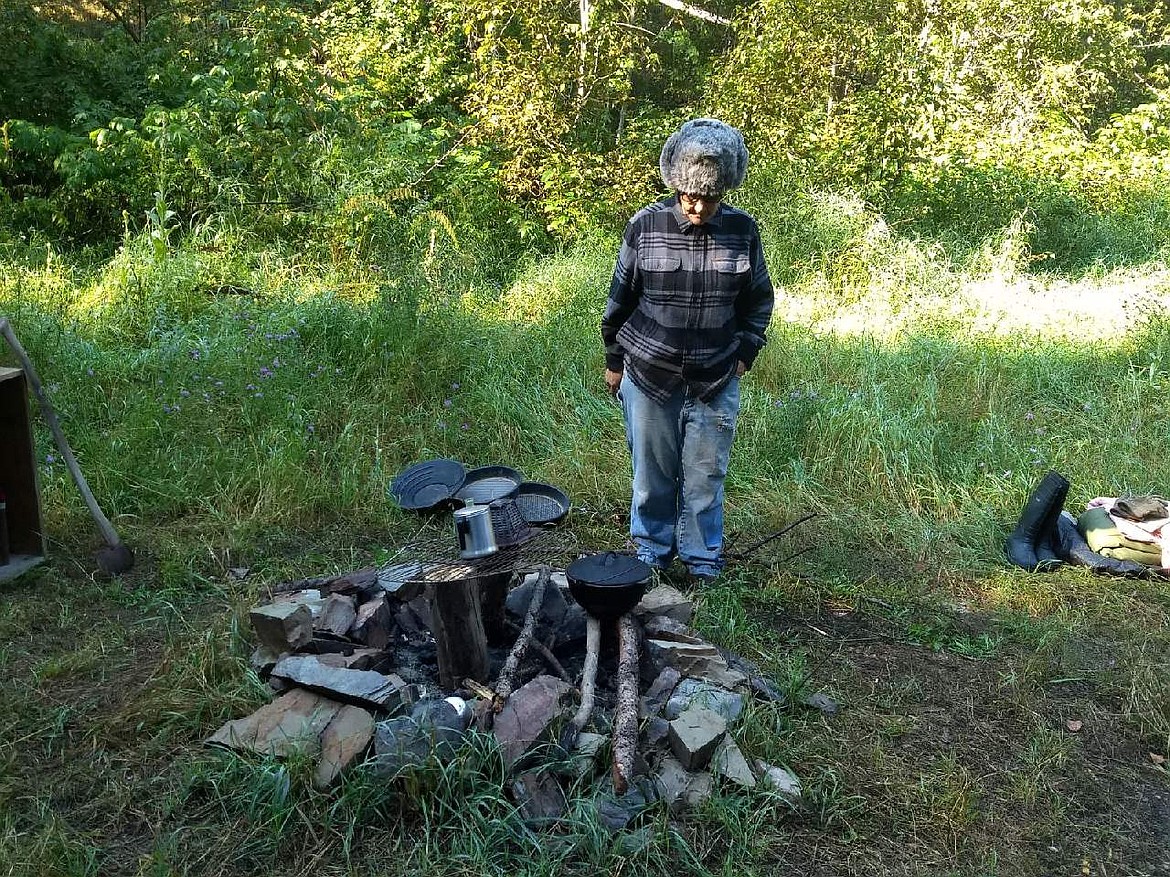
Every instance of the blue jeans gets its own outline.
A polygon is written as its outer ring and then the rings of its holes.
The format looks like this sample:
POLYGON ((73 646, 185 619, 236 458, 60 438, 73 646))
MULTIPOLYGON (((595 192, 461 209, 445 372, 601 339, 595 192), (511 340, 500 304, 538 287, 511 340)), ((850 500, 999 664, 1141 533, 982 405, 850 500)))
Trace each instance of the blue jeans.
POLYGON ((666 568, 677 555, 693 574, 716 575, 722 567, 724 485, 739 407, 739 378, 734 378, 709 404, 690 394, 684 386, 664 406, 647 397, 627 375, 623 376, 619 392, 633 466, 633 489, 630 530, 640 558, 656 568, 666 568))

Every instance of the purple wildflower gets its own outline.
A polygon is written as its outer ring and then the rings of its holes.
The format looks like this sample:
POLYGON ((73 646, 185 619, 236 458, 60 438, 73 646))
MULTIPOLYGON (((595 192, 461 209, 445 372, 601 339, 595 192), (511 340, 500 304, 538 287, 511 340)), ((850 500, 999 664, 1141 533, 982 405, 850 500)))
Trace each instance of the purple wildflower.
POLYGON ((443 407, 448 409, 452 407, 452 400, 448 398, 443 400, 443 407))

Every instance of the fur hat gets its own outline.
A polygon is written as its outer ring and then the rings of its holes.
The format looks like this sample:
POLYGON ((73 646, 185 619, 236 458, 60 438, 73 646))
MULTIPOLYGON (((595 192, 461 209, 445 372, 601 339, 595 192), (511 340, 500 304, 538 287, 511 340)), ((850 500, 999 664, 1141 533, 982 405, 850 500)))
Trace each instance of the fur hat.
POLYGON ((741 133, 733 127, 714 118, 699 118, 687 122, 666 141, 660 156, 660 170, 663 180, 669 188, 683 193, 720 196, 742 184, 748 163, 748 153, 741 133))

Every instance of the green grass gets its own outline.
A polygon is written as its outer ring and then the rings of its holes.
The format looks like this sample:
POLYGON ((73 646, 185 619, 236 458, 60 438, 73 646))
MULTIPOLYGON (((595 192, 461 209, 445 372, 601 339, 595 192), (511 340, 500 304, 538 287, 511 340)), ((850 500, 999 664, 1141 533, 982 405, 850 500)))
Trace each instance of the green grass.
POLYGON ((762 218, 772 272, 783 283, 769 345, 747 380, 727 496, 728 531, 744 545, 808 511, 817 516, 728 573, 700 602, 695 624, 709 637, 761 664, 790 697, 789 706, 751 704, 741 734, 745 754, 793 768, 808 792, 798 809, 765 794, 724 791, 681 821, 653 811, 625 837, 601 832, 582 798, 565 828, 543 835, 525 826, 504 794, 502 767, 480 740, 449 765, 386 783, 358 770, 327 795, 311 789, 305 763, 248 760, 202 750, 199 742, 226 719, 244 715, 267 696, 247 665, 246 610, 265 588, 288 579, 360 568, 411 540, 420 525, 388 502, 385 486, 401 467, 428 456, 454 456, 470 464, 508 463, 565 487, 575 502, 570 527, 582 544, 618 548, 625 540, 628 470, 620 413, 603 390, 598 325, 617 237, 589 235, 557 252, 441 248, 429 253, 362 251, 367 263, 241 233, 177 232, 164 259, 132 236, 112 258, 9 247, 0 260, 0 305, 36 362, 96 496, 139 558, 132 575, 110 583, 89 577, 97 534, 38 418, 35 432, 51 563, 0 592, 0 874, 775 874, 1011 874, 1155 872, 1163 853, 1167 776, 1148 756, 1170 750, 1170 593, 1164 583, 1098 578, 1074 569, 1037 577, 1004 568, 999 547, 1033 483, 1051 466, 1072 479, 1071 509, 1097 494, 1166 490, 1170 323, 1153 305, 1166 300, 1166 273, 1159 263, 1068 256, 1065 265, 1095 266, 1056 277, 1031 271, 1032 229, 1009 218, 958 250, 842 194, 771 199, 761 181, 741 199, 762 218), (831 720, 796 704, 817 691, 842 703, 831 720), (251 294, 213 291, 228 282, 251 294))

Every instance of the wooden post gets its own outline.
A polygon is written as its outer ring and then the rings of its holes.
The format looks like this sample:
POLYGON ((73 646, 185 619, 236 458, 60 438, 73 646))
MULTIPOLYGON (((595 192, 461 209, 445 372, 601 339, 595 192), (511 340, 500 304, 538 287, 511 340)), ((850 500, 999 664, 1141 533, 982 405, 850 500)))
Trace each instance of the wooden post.
POLYGON ((433 624, 433 633, 436 640, 440 683, 444 690, 452 691, 460 687, 467 678, 483 683, 487 681, 489 668, 486 637, 482 620, 479 589, 475 578, 433 583, 428 588, 433 624))

